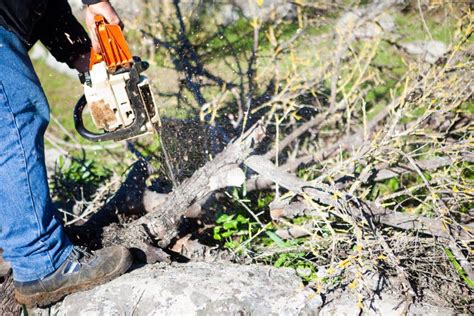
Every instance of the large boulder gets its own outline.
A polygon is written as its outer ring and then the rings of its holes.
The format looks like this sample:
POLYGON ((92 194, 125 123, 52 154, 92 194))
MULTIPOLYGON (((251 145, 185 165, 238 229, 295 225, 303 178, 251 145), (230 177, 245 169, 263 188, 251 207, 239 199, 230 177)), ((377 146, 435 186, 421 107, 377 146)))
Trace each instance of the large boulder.
MULTIPOLYGON (((31 311, 33 315, 41 316, 52 315, 85 315, 89 316, 102 315, 333 315, 356 316, 361 314, 359 307, 359 292, 355 289, 339 289, 326 294, 323 305, 322 297, 311 289, 304 286, 294 270, 285 268, 278 269, 270 266, 252 265, 239 265, 226 262, 209 263, 201 262, 192 262, 186 264, 174 263, 170 265, 160 264, 142 266, 108 283, 87 291, 76 293, 66 297, 63 301, 48 309, 31 311)), ((371 300, 367 300, 362 314, 369 315, 403 315, 407 299, 393 287, 389 286, 382 291, 378 290, 371 300)), ((450 308, 430 305, 418 302, 411 305, 407 315, 454 315, 455 311, 450 308)), ((365 285, 374 290, 380 287, 380 275, 374 274, 367 276, 365 285)), ((394 278, 386 283, 394 285, 399 281, 394 278)))
POLYGON ((216 315, 227 314, 240 315, 258 315, 279 314, 292 315, 317 314, 322 302, 320 296, 310 289, 305 287, 292 269, 277 269, 273 267, 256 265, 239 265, 227 263, 196 263, 166 265, 162 264, 143 266, 108 283, 88 291, 77 293, 66 297, 64 301, 51 309, 52 315, 202 315, 216 315))

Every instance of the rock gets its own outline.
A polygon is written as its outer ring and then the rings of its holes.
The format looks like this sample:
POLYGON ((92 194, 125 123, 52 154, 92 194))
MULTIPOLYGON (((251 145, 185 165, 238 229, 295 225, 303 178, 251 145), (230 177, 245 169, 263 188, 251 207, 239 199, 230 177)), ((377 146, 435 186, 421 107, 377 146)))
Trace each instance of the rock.
POLYGON ((356 39, 369 39, 392 33, 395 29, 395 23, 393 15, 390 11, 395 6, 402 4, 404 0, 374 0, 371 5, 358 7, 344 13, 338 20, 335 27, 336 32, 343 38, 350 36, 352 36, 356 39))
POLYGON ((413 55, 418 57, 422 60, 428 63, 432 64, 434 63, 447 52, 447 47, 443 42, 432 40, 427 41, 415 41, 407 43, 400 43, 401 48, 405 50, 408 54, 413 55))
MULTIPOLYGON (((140 267, 108 283, 87 291, 73 294, 49 309, 31 311, 31 315, 92 315, 241 315, 330 315, 355 316, 361 314, 358 305, 358 290, 340 289, 326 293, 324 305, 322 297, 303 285, 293 269, 256 265, 239 265, 226 262, 211 263, 193 262, 185 264, 157 264, 140 267)), ((386 281, 393 286, 386 286, 381 290, 381 280, 379 274, 367 275, 367 287, 375 290, 372 301, 365 301, 363 315, 401 315, 405 306, 404 296, 396 290, 397 279, 386 281)), ((425 303, 414 303, 408 311, 407 315, 432 315, 436 316, 455 315, 455 311, 450 308, 430 305, 425 303)))
MULTIPOLYGON (((356 39, 370 39, 374 38, 379 37, 385 33, 389 33, 395 31, 395 23, 393 15, 388 14, 390 13, 385 12, 380 15, 375 21, 370 21, 366 23, 354 30, 354 35, 356 39)), ((350 29, 356 25, 358 19, 360 19, 365 13, 366 15, 365 9, 356 9, 346 13, 338 20, 337 29, 341 30, 350 29)))
MULTIPOLYGON (((322 316, 336 315, 341 316, 359 316, 361 313, 358 307, 358 298, 357 293, 347 291, 337 295, 337 296, 334 300, 328 299, 328 303, 321 308, 319 315, 322 316)), ((377 315, 392 316, 404 315, 403 311, 405 305, 403 297, 395 294, 391 294, 384 292, 379 295, 375 295, 372 302, 366 302, 371 306, 369 310, 364 310, 362 314, 367 315, 377 315)), ((456 313, 453 309, 421 303, 416 303, 411 306, 407 314, 407 315, 422 316, 420 315, 441 316, 456 315, 456 313)))
POLYGON ((174 264, 170 265, 160 264, 144 266, 124 275, 117 279, 88 291, 73 294, 65 298, 63 302, 53 306, 50 312, 54 315, 148 315, 219 315, 223 314, 242 315, 264 315, 271 314, 300 315, 317 314, 322 302, 321 298, 312 290, 304 286, 293 270, 256 265, 239 265, 227 263, 211 263, 195 262, 186 264, 174 264))

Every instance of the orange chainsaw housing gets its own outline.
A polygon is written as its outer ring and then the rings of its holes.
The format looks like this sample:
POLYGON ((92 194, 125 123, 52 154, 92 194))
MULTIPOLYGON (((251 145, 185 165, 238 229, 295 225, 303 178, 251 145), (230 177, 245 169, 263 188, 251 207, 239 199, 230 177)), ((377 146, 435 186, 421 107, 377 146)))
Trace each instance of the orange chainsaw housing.
POLYGON ((112 73, 116 71, 116 69, 122 67, 128 69, 132 66, 133 60, 127 43, 120 27, 121 26, 106 23, 104 17, 98 14, 95 18, 96 33, 101 50, 98 54, 93 48, 91 49, 90 62, 89 68, 91 69, 94 64, 105 61, 108 71, 112 73))

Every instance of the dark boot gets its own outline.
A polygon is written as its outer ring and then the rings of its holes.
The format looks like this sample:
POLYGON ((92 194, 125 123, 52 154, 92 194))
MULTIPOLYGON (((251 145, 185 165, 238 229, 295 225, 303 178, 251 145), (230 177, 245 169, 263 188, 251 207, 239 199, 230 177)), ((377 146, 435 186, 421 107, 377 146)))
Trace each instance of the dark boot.
POLYGON ((128 270, 132 263, 132 258, 130 252, 125 248, 121 246, 113 246, 93 252, 89 252, 76 246, 65 262, 53 273, 41 279, 29 282, 15 282, 15 295, 18 302, 28 307, 45 306, 58 301, 67 295, 76 292, 90 289, 97 285, 105 283, 119 276, 128 270))

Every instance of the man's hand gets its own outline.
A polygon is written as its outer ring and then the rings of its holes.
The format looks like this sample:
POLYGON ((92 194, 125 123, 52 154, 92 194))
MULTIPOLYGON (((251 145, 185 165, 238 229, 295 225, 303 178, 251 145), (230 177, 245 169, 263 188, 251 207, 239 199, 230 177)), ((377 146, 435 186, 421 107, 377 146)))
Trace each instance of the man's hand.
POLYGON ((94 15, 102 15, 109 24, 113 24, 118 25, 123 29, 123 24, 120 18, 108 0, 103 0, 100 2, 87 6, 85 10, 85 19, 86 23, 93 47, 96 52, 100 52, 101 51, 100 47, 95 30, 95 26, 94 15))

